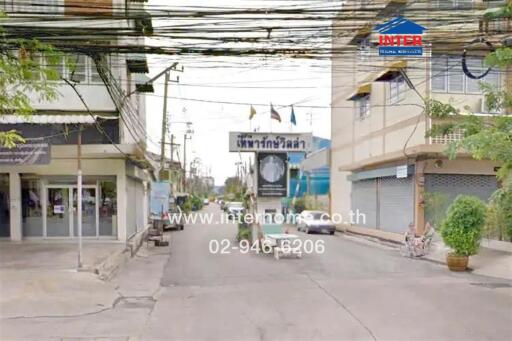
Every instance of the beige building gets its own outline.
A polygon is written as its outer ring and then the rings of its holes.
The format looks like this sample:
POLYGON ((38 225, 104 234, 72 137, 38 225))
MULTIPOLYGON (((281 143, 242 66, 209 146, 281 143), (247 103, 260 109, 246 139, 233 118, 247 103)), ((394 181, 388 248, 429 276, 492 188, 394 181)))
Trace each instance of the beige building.
MULTIPOLYGON (((472 194, 486 200, 497 187, 496 165, 488 161, 477 161, 461 153, 456 160, 449 160, 444 153, 448 142, 461 137, 460 131, 441 137, 425 137, 434 122, 424 113, 425 101, 431 99, 447 102, 458 108, 484 115, 491 115, 486 108, 479 81, 490 83, 503 88, 508 81, 504 72, 493 70, 480 80, 470 78, 463 72, 462 59, 464 47, 478 37, 484 37, 496 47, 500 44, 500 22, 483 22, 482 16, 489 6, 503 5, 504 1, 381 1, 348 1, 333 24, 333 47, 338 53, 332 61, 332 85, 331 213, 340 213, 346 217, 351 210, 363 213, 366 217, 349 223, 372 230, 401 233, 412 223, 421 230, 426 222, 434 219, 434 213, 426 208, 426 203, 436 192, 445 207, 457 194, 472 194), (390 21, 399 15, 424 27, 422 56, 379 56, 379 35, 374 26, 390 21), (414 87, 408 86, 407 77, 414 87)), ((481 46, 471 45, 479 48, 474 50, 469 46, 466 61, 467 67, 472 74, 479 75, 485 71, 482 56, 486 53, 481 46)))

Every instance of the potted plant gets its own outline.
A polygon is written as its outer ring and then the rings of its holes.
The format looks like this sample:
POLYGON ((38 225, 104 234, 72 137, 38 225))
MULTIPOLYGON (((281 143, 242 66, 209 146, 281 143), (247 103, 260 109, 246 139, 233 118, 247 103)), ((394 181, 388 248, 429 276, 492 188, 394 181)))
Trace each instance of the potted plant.
POLYGON ((469 256, 476 254, 479 248, 484 224, 485 224, 486 206, 479 198, 471 196, 459 195, 448 209, 446 217, 442 222, 440 232, 445 244, 454 250, 447 255, 447 265, 451 271, 465 271, 467 268, 469 256))

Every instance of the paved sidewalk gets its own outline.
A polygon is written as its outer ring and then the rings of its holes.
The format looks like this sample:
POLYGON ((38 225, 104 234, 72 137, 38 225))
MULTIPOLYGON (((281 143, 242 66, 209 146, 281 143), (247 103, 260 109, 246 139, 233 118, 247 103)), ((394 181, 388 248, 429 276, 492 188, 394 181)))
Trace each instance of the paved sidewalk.
MULTIPOLYGON (((468 266, 473 273, 486 276, 512 280, 512 253, 503 251, 496 250, 484 247, 480 247, 478 254, 470 257, 468 266)), ((425 258, 425 259, 446 264, 446 256, 450 249, 443 244, 442 240, 438 240, 433 243, 430 253, 425 258)))
POLYGON ((113 242, 94 242, 88 241, 83 243, 83 257, 84 271, 77 271, 77 241, 25 241, 20 243, 6 242, 0 242, 0 286, 2 294, 0 296, 0 318, 24 317, 42 315, 46 316, 83 314, 110 306, 116 295, 113 289, 113 284, 100 280, 94 272, 97 268, 115 262, 114 258, 123 253, 126 248, 125 243, 113 242))
MULTIPOLYGON (((0 340, 51 340, 86 339, 119 340, 138 339, 143 331, 147 320, 159 295, 162 272, 170 254, 170 247, 148 247, 144 242, 137 254, 121 267, 116 276, 107 281, 100 280, 93 272, 78 272, 74 269, 75 261, 74 257, 68 258, 66 251, 56 261, 57 266, 51 266, 47 252, 43 252, 42 263, 38 265, 36 259, 18 268, 13 264, 0 267, 1 286, 2 294, 0 298, 0 340)), ((87 248, 92 256, 91 260, 98 258, 93 253, 105 251, 108 247, 97 244, 87 248)), ((169 240, 170 235, 166 234, 165 239, 169 240)))

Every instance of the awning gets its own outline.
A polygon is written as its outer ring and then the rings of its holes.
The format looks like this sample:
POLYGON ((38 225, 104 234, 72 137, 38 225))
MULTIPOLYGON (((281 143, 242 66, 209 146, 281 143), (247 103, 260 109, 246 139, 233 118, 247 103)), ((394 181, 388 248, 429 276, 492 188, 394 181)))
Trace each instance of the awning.
POLYGON ((119 117, 115 116, 106 116, 94 115, 94 117, 90 115, 39 115, 35 114, 27 116, 13 115, 0 115, 0 124, 21 124, 25 123, 32 124, 93 124, 99 119, 107 120, 116 119, 119 117))
POLYGON ((154 88, 152 83, 148 83, 149 80, 150 82, 150 78, 144 74, 135 74, 135 83, 136 91, 140 93, 154 93, 154 88))
POLYGON ((141 54, 135 54, 131 55, 126 58, 127 66, 128 69, 130 73, 147 73, 149 72, 146 55, 141 54))
POLYGON ((153 34, 153 31, 152 18, 151 14, 145 11, 138 11, 135 17, 135 27, 138 32, 144 35, 149 36, 153 34))
POLYGON ((395 61, 387 64, 384 69, 384 70, 379 73, 374 79, 374 81, 388 81, 395 78, 396 77, 400 74, 400 70, 403 69, 407 68, 407 62, 404 60, 398 60, 400 61, 395 61))
POLYGON ((354 93, 353 93, 346 99, 349 100, 354 101, 366 96, 370 94, 371 92, 371 83, 364 83, 360 85, 359 85, 354 93))
POLYGON ((373 26, 370 24, 365 24, 365 25, 361 27, 357 30, 355 34, 348 44, 351 45, 355 45, 359 44, 362 40, 366 39, 372 32, 373 26))

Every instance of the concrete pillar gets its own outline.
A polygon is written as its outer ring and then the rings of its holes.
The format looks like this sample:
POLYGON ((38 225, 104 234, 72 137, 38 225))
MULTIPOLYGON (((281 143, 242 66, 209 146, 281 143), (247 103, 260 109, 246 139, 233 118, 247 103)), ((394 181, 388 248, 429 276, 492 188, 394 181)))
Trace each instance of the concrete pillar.
POLYGON ((22 214, 21 187, 21 181, 19 173, 15 172, 9 172, 9 186, 10 208, 10 237, 12 241, 22 241, 22 214))
POLYGON ((117 175, 116 184, 117 182, 117 226, 118 240, 126 241, 127 237, 126 214, 127 216, 126 206, 127 208, 126 187, 126 166, 123 164, 117 175))

